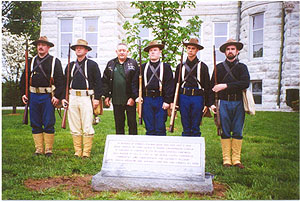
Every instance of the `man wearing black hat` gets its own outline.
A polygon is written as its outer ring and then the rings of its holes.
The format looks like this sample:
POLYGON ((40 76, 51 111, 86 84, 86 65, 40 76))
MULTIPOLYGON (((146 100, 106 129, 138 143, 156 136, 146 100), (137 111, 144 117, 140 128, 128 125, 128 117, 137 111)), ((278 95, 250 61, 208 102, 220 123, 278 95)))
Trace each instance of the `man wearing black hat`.
MULTIPOLYGON (((232 39, 230 39, 220 47, 220 51, 224 53, 226 57, 225 61, 217 65, 217 84, 215 84, 214 76, 215 72, 213 74, 211 81, 212 90, 217 93, 220 100, 219 108, 222 131, 221 140, 223 159, 223 165, 228 168, 232 165, 243 169, 244 167, 240 160, 243 136, 242 135, 245 117, 245 113, 242 98, 242 91, 248 88, 250 83, 250 76, 246 65, 239 62, 237 58, 239 51, 243 48, 243 44, 232 39)), ((216 107, 212 104, 211 109, 216 113, 216 107)))
MULTIPOLYGON (((165 123, 167 119, 167 110, 170 106, 173 99, 174 87, 173 74, 170 65, 166 63, 160 62, 160 56, 164 45, 160 44, 156 41, 151 41, 144 51, 149 53, 150 61, 142 65, 143 93, 143 110, 142 115, 145 123, 146 129, 146 135, 153 135, 166 136, 166 130, 165 123)), ((139 68, 134 79, 134 84, 135 88, 138 88, 138 84, 139 68)), ((139 91, 135 90, 136 94, 139 91)), ((135 96, 138 97, 138 95, 135 96)))
POLYGON ((127 45, 123 43, 118 43, 116 52, 118 56, 108 62, 102 79, 103 83, 103 88, 105 99, 105 105, 110 107, 110 102, 112 98, 114 116, 115 122, 116 134, 126 134, 124 129, 125 125, 125 110, 127 114, 128 131, 130 135, 137 135, 136 109, 135 101, 137 92, 135 94, 132 87, 133 83, 133 79, 138 68, 137 62, 133 59, 127 57, 129 52, 127 45))
POLYGON ((26 104, 29 100, 30 115, 30 119, 35 147, 36 148, 35 155, 39 155, 44 154, 49 157, 53 154, 52 150, 54 141, 55 110, 54 108, 59 102, 63 95, 63 74, 60 60, 49 54, 49 49, 55 45, 47 40, 47 36, 42 36, 33 43, 37 48, 38 55, 28 61, 29 68, 28 69, 28 82, 30 97, 26 97, 25 92, 26 84, 25 71, 22 75, 20 85, 23 103, 26 104))
POLYGON ((182 76, 181 77, 180 90, 179 103, 181 118, 183 129, 182 136, 201 137, 200 125, 202 118, 203 112, 207 110, 212 105, 212 100, 209 96, 211 95, 210 81, 208 69, 207 65, 201 61, 197 57, 197 52, 203 49, 203 46, 200 45, 197 38, 191 38, 188 43, 184 43, 187 49, 187 60, 183 63, 181 75, 179 73, 180 64, 177 66, 175 76, 175 81, 178 81, 178 76, 182 76))
POLYGON ((66 66, 65 71, 65 78, 69 73, 70 79, 69 84, 69 96, 69 104, 64 98, 63 101, 64 106, 68 105, 68 121, 71 134, 72 134, 75 153, 74 155, 78 157, 82 157, 86 158, 90 157, 92 146, 94 134, 95 132, 92 126, 93 118, 93 109, 97 108, 102 95, 102 87, 101 74, 99 69, 97 63, 87 58, 86 55, 92 48, 88 46, 88 42, 82 39, 78 39, 76 44, 71 46, 71 49, 74 50, 77 57, 77 60, 70 63, 70 72, 66 66), (83 143, 83 149, 81 148, 83 143))

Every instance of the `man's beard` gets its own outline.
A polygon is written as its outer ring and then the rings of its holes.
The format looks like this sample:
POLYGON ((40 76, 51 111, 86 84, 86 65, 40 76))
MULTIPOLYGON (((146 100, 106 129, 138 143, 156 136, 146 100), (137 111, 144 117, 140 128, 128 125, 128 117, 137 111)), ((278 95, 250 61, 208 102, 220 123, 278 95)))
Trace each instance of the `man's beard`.
POLYGON ((226 58, 230 60, 234 59, 236 56, 237 55, 229 54, 231 55, 227 55, 226 58))

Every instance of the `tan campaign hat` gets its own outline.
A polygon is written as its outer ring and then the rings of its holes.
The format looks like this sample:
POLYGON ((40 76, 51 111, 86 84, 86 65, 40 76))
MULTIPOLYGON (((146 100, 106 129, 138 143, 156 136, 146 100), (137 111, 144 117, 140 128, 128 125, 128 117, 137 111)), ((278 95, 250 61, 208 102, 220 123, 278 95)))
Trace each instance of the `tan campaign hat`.
POLYGON ((192 38, 188 41, 190 42, 184 43, 183 43, 186 47, 190 45, 194 46, 198 48, 200 50, 204 49, 204 47, 200 45, 198 39, 196 38, 192 38))
POLYGON ((37 46, 38 43, 45 43, 51 47, 55 46, 54 45, 53 43, 49 42, 48 38, 45 36, 40 36, 40 38, 32 43, 36 46, 37 46))
POLYGON ((224 44, 220 46, 220 51, 224 53, 225 53, 225 50, 227 46, 232 45, 236 46, 237 49, 240 50, 243 48, 243 44, 239 42, 235 41, 237 40, 232 39, 228 39, 224 44))
POLYGON ((92 49, 89 45, 88 47, 88 42, 87 41, 82 39, 78 39, 76 44, 71 46, 71 49, 75 51, 76 46, 83 46, 89 50, 87 51, 91 51, 92 49))
POLYGON ((164 45, 162 44, 160 44, 156 41, 151 41, 148 45, 148 46, 144 48, 145 53, 146 52, 149 52, 150 49, 154 47, 158 47, 160 50, 164 49, 164 45))

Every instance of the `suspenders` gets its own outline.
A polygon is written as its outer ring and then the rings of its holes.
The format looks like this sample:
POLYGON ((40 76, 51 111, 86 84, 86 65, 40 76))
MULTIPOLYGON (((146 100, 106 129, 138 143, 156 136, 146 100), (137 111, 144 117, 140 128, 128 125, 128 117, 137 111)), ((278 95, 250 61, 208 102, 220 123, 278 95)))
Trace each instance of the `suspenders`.
POLYGON ((144 84, 146 88, 148 85, 154 77, 155 76, 159 81, 159 91, 162 92, 162 85, 163 75, 164 69, 163 62, 160 62, 160 68, 159 66, 160 70, 160 74, 159 79, 157 75, 155 69, 153 73, 153 67, 152 69, 149 61, 148 61, 145 67, 144 74, 144 84), (147 72, 150 65, 150 68, 153 74, 148 82, 147 77, 147 72))
MULTIPOLYGON (((181 77, 182 75, 182 81, 183 81, 181 86, 183 89, 187 79, 191 73, 193 71, 194 67, 192 69, 188 69, 190 70, 188 73, 187 77, 185 77, 185 71, 187 67, 187 69, 189 68, 185 62, 184 65, 185 68, 182 68, 182 72, 181 77)), ((197 78, 193 77, 197 80, 197 84, 199 89, 203 89, 200 83, 201 75, 201 62, 202 61, 198 62, 197 67, 197 78)))
MULTIPOLYGON (((88 79, 87 70, 87 62, 88 60, 85 61, 85 65, 84 69, 85 67, 85 71, 84 74, 86 75, 83 75, 85 78, 87 90, 89 89, 89 85, 88 81, 87 77, 88 79)), ((72 68, 71 75, 70 75, 72 79, 71 78, 70 87, 71 88, 73 80, 74 74, 74 72, 76 68, 74 68, 74 66, 75 64, 75 67, 80 68, 82 67, 79 66, 77 67, 76 62, 74 62, 72 68)), ((79 69, 79 73, 81 73, 80 71, 79 69)), ((76 73, 78 72, 77 70, 76 73)))
MULTIPOLYGON (((51 82, 53 81, 54 71, 55 63, 56 59, 53 55, 52 64, 51 70, 49 84, 50 82, 49 86, 53 85, 52 84, 51 82)), ((34 69, 33 65, 35 61, 37 56, 35 56, 32 60, 30 70, 31 70, 30 79, 30 86, 31 84, 31 80, 33 73, 32 73, 34 69)), ((46 78, 47 79, 48 79, 45 74, 41 66, 41 70, 44 75, 46 78)), ((43 61, 39 64, 41 65, 44 60, 41 60, 43 61)))

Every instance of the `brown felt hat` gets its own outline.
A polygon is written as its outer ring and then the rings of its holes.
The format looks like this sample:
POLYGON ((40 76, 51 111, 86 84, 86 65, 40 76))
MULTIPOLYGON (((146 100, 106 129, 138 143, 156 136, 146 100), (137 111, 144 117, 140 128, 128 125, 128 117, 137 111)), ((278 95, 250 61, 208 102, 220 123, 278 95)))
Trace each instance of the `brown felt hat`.
POLYGON ((220 46, 220 51, 224 53, 225 53, 225 50, 227 46, 232 45, 236 46, 237 50, 241 50, 243 48, 243 44, 239 42, 235 41, 237 40, 232 39, 228 39, 224 44, 220 46))
POLYGON ((37 46, 38 43, 45 43, 51 47, 55 46, 54 45, 53 43, 49 42, 48 38, 45 36, 40 36, 40 38, 32 43, 36 46, 37 46))
POLYGON ((156 41, 151 41, 148 45, 148 46, 144 48, 145 53, 146 52, 149 52, 150 49, 154 47, 158 47, 160 50, 164 49, 164 45, 162 44, 160 44, 156 41))
POLYGON ((184 46, 188 47, 186 46, 192 45, 190 46, 195 46, 196 47, 200 50, 204 49, 204 47, 200 45, 198 39, 196 38, 192 38, 188 41, 190 42, 184 43, 183 42, 184 46))
POLYGON ((83 46, 89 51, 93 50, 92 49, 89 45, 88 47, 88 42, 87 41, 82 39, 78 39, 76 44, 71 46, 70 48, 75 51, 77 45, 78 46, 83 46))

